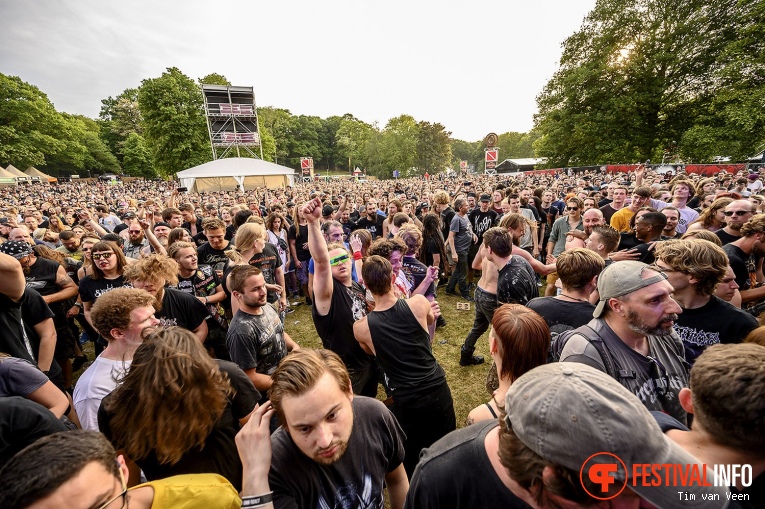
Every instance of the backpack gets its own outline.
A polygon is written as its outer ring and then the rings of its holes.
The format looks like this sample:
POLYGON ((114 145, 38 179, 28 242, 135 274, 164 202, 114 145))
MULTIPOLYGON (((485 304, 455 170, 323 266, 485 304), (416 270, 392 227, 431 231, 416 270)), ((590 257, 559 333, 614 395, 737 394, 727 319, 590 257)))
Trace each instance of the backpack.
POLYGON ((614 363, 614 361, 603 340, 595 330, 588 324, 575 329, 570 330, 559 333, 556 337, 552 338, 548 363, 560 361, 561 353, 569 339, 575 335, 583 336, 597 351, 605 368, 608 375, 618 380, 620 370, 614 363))

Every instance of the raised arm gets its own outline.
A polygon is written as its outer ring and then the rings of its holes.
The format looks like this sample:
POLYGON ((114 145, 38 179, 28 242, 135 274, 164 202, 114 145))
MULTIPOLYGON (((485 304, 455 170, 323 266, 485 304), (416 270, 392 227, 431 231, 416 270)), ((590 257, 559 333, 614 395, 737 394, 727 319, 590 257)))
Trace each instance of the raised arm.
POLYGON ((21 265, 14 257, 0 252, 0 279, 3 283, 0 287, 0 293, 5 295, 14 302, 18 302, 22 298, 26 283, 21 265))
POLYGON ((322 205, 321 199, 317 197, 303 205, 302 212, 308 223, 308 240, 309 250, 314 262, 313 292, 315 309, 322 315, 326 315, 330 308, 333 290, 332 274, 326 241, 321 232, 319 223, 322 205))

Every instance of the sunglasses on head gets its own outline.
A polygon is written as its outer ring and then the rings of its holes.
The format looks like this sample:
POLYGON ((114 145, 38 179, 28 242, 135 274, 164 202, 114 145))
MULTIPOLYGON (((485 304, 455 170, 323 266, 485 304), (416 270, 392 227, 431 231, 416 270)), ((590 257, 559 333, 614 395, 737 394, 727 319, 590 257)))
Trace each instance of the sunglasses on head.
POLYGON ((724 215, 728 217, 735 215, 738 216, 742 216, 753 212, 751 211, 724 211, 724 215))
POLYGON ((341 264, 349 260, 350 258, 348 254, 344 254, 330 259, 330 265, 332 266, 336 266, 341 264))

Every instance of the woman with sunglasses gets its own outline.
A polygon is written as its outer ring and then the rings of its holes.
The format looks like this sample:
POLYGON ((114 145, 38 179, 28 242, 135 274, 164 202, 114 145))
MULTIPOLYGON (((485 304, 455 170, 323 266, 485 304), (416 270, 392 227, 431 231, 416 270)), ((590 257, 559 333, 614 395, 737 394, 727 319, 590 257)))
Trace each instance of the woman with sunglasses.
MULTIPOLYGON (((93 304, 99 296, 114 289, 126 286, 131 286, 124 275, 124 269, 127 265, 127 261, 121 249, 114 242, 103 241, 95 243, 91 248, 90 257, 92 264, 92 273, 81 278, 79 286, 79 294, 83 309, 85 318, 89 324, 93 326, 90 313, 93 304)), ((96 356, 100 353, 106 345, 105 339, 99 337, 95 342, 96 356)))

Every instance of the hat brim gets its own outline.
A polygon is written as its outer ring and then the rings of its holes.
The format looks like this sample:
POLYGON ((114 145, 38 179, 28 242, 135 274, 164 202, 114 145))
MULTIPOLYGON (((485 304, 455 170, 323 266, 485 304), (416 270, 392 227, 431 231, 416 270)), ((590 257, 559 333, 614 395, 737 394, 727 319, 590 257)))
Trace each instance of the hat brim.
MULTIPOLYGON (((728 488, 721 486, 714 486, 713 471, 712 466, 708 464, 706 479, 708 486, 700 486, 694 483, 688 486, 676 486, 673 482, 663 483, 659 486, 655 486, 639 481, 628 482, 628 487, 642 498, 658 507, 665 509, 676 509, 722 507, 726 506, 728 488), (719 505, 710 505, 709 500, 715 499, 710 497, 712 493, 718 494, 719 505), (693 495, 681 497, 677 496, 680 490, 693 495)), ((685 469, 689 465, 699 464, 699 469, 703 468, 701 462, 672 440, 664 434, 666 456, 655 461, 656 464, 672 464, 685 469)), ((703 475, 703 470, 699 473, 703 475)))
POLYGON ((606 301, 607 300, 600 300, 597 305, 594 311, 593 312, 593 318, 600 318, 603 313, 605 309, 606 301))

